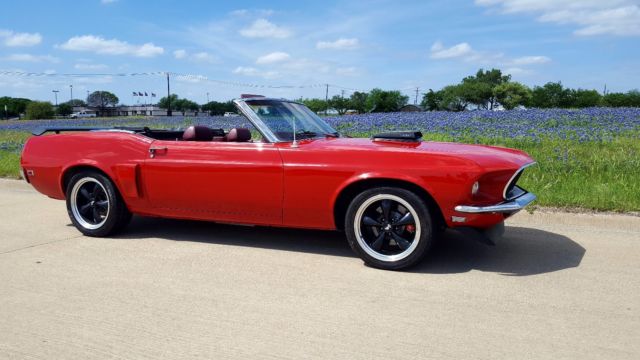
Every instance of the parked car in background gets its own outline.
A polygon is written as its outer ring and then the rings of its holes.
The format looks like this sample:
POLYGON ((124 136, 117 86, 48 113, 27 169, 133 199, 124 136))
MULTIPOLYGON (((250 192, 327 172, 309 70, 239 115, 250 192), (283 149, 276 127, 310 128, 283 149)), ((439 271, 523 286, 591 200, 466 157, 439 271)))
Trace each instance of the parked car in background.
POLYGON ((69 217, 78 230, 88 236, 108 236, 124 229, 133 214, 163 217, 270 226, 333 230, 343 230, 351 247, 367 264, 384 269, 402 269, 418 263, 427 252, 440 232, 445 228, 468 229, 490 241, 501 234, 504 220, 535 200, 535 196, 516 185, 523 171, 535 162, 529 155, 519 150, 490 146, 423 141, 419 132, 382 133, 369 138, 345 138, 304 105, 293 101, 263 98, 247 98, 233 101, 240 111, 255 127, 254 133, 247 128, 213 129, 203 126, 192 126, 183 131, 123 128, 50 128, 37 131, 25 144, 21 159, 24 178, 43 194, 66 201, 69 217))
POLYGON ((225 117, 229 117, 240 116, 237 113, 233 112, 225 112, 223 116, 225 117))
POLYGON ((89 118, 96 117, 96 113, 94 111, 90 111, 86 110, 88 111, 82 111, 73 113, 68 117, 73 118, 89 118))

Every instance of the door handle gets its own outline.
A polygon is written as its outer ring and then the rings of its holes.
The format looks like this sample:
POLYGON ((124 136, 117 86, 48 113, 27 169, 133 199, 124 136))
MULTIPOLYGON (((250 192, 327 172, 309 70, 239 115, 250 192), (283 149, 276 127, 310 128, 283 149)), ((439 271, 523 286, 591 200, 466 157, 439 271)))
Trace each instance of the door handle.
POLYGON ((154 158, 157 152, 165 152, 167 151, 167 147, 150 147, 149 150, 150 158, 154 158))

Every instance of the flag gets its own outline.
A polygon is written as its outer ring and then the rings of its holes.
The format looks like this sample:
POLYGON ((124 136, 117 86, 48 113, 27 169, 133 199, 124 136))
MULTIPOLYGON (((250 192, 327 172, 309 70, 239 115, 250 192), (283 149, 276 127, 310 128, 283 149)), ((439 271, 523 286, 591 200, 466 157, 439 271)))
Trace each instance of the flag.
POLYGON ((144 96, 142 92, 138 92, 138 96, 144 96))
POLYGON ((134 90, 133 95, 134 96, 138 96, 136 92, 134 90))
POLYGON ((144 95, 146 98, 148 96, 147 92, 145 92, 144 95))
POLYGON ((151 95, 152 97, 156 97, 156 94, 155 93, 151 93, 151 95))

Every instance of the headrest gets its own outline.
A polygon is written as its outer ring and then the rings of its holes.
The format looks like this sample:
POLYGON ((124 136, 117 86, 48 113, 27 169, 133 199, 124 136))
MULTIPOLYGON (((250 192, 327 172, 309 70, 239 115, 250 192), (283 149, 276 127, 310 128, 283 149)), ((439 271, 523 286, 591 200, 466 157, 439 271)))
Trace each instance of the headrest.
POLYGON ((251 140, 251 131, 245 128, 232 128, 226 136, 226 141, 231 142, 246 142, 250 140, 251 140))
POLYGON ((195 125, 197 126, 191 126, 186 129, 183 134, 183 140, 188 141, 211 141, 214 135, 213 130, 206 126, 195 125))

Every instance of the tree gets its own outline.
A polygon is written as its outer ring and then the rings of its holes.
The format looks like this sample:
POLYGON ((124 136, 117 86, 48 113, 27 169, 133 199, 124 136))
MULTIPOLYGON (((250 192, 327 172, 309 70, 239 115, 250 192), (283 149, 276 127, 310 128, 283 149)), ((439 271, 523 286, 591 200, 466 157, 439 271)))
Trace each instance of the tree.
POLYGON ((88 104, 84 101, 80 99, 73 99, 66 102, 73 107, 86 107, 87 105, 88 104))
POLYGON ((421 106, 425 109, 431 111, 443 110, 441 106, 443 98, 443 94, 442 91, 436 91, 429 89, 428 93, 424 93, 421 102, 421 106))
POLYGON ((327 103, 325 100, 314 98, 310 99, 304 99, 300 101, 311 110, 316 113, 318 113, 327 109, 327 103))
POLYGON ((196 111, 199 109, 199 105, 196 103, 190 100, 186 99, 178 99, 175 103, 175 110, 180 111, 185 115, 186 111, 196 111))
POLYGON ((341 96, 337 95, 336 95, 329 99, 328 106, 330 107, 337 111, 339 115, 342 115, 346 113, 346 112, 349 108, 350 104, 350 100, 341 96))
POLYGON ((236 110, 235 106, 232 101, 222 102, 212 101, 208 103, 201 106, 203 111, 207 111, 211 115, 222 115, 226 112, 235 112, 236 110))
POLYGON ((367 98, 366 105, 368 109, 373 112, 391 112, 398 111, 403 106, 407 104, 409 98, 401 93, 400 91, 395 90, 391 91, 387 91, 376 88, 376 89, 371 90, 367 98))
POLYGON ((462 111, 466 110, 469 104, 469 100, 465 94, 465 88, 460 84, 456 85, 451 85, 444 87, 441 91, 441 102, 439 106, 441 110, 456 111, 462 111))
POLYGON ((157 106, 163 109, 168 109, 170 104, 171 105, 171 109, 176 109, 175 103, 177 102, 178 98, 177 94, 172 94, 168 96, 170 97, 162 97, 159 101, 157 106))
POLYGON ((73 111, 72 106, 68 103, 70 102, 65 102, 67 103, 62 103, 57 106, 56 110, 56 114, 59 116, 66 116, 70 115, 73 111))
POLYGON ((589 107, 594 107, 599 105, 602 100, 602 96, 595 90, 576 89, 572 89, 569 93, 569 97, 570 107, 582 108, 589 107))
POLYGON ((110 92, 106 91, 95 91, 87 97, 87 105, 93 107, 99 108, 102 114, 107 107, 111 107, 116 105, 119 101, 118 97, 114 94, 110 92))
POLYGON ((25 113, 27 105, 31 102, 31 100, 22 98, 0 97, 0 112, 2 117, 15 117, 25 113), (7 109, 5 113, 5 105, 7 109))
POLYGON ((549 82, 541 87, 537 86, 533 89, 532 93, 531 106, 538 108, 548 108, 567 107, 571 104, 570 90, 564 88, 560 82, 549 82))
POLYGON ((510 110, 520 106, 525 106, 531 101, 531 90, 526 86, 517 82, 505 82, 495 87, 493 91, 495 100, 501 104, 505 109, 510 110))
POLYGON ((501 70, 497 69, 486 70, 479 69, 475 76, 469 76, 463 79, 458 90, 460 95, 464 97, 467 102, 475 105, 480 108, 492 110, 497 103, 497 100, 494 93, 494 89, 501 84, 507 83, 511 80, 511 75, 502 75, 501 70))
POLYGON ((54 115, 54 111, 53 106, 50 102, 32 101, 27 104, 26 110, 26 118, 31 120, 40 119, 51 119, 54 115))
POLYGON ((356 91, 351 95, 349 100, 350 102, 350 108, 355 110, 359 113, 363 113, 367 112, 367 107, 366 107, 368 95, 368 93, 364 92, 360 92, 356 91))
POLYGON ((605 106, 616 107, 640 107, 640 91, 636 90, 632 90, 626 93, 609 93, 603 96, 601 104, 605 106))

